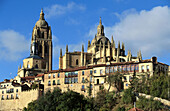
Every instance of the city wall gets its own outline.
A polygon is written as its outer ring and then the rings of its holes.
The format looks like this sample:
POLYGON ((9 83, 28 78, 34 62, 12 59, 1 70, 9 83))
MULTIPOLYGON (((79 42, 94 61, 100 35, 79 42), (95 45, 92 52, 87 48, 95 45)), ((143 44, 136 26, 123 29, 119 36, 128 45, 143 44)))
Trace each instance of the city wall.
POLYGON ((38 99, 40 93, 38 92, 41 92, 37 89, 33 90, 32 90, 20 92, 19 99, 4 100, 0 100, 0 111, 23 111, 21 110, 25 107, 27 107, 28 103, 29 103, 37 99, 38 99))

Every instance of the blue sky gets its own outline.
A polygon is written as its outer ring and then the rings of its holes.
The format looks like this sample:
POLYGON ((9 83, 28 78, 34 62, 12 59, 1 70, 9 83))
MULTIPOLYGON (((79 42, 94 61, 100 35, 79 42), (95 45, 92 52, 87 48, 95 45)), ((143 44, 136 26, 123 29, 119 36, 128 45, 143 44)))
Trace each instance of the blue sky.
POLYGON ((157 56, 159 61, 165 63, 169 65, 170 63, 169 56, 170 58, 170 4, 169 0, 104 0, 73 0, 75 1, 67 0, 31 0, 27 1, 19 0, 15 1, 5 0, 0 0, 0 23, 1 24, 0 29, 0 80, 1 81, 6 78, 10 79, 16 76, 18 67, 22 62, 23 59, 29 56, 30 43, 32 30, 36 22, 39 18, 39 15, 42 7, 44 10, 46 20, 52 29, 53 41, 53 69, 58 69, 58 65, 59 49, 62 48, 64 53, 66 44, 70 45, 69 46, 69 51, 77 51, 81 50, 81 45, 83 44, 87 47, 88 40, 93 40, 99 20, 99 17, 102 17, 102 22, 105 28, 105 35, 110 39, 112 34, 116 43, 120 41, 125 43, 126 52, 131 49, 132 55, 136 56, 138 50, 142 50, 143 59, 149 59, 153 56, 157 56))

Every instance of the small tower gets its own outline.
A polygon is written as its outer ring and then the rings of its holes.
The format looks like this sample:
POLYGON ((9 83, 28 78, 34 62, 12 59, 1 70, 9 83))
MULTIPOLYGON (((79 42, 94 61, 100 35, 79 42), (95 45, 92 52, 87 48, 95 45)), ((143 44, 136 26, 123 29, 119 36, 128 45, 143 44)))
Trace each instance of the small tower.
POLYGON ((127 61, 131 61, 132 57, 131 51, 129 50, 128 49, 127 60, 127 61))
POLYGON ((125 51, 125 47, 123 41, 122 44, 122 50, 125 51))
POLYGON ((62 49, 60 49, 60 57, 62 57, 62 49))
POLYGON ((68 45, 66 45, 66 53, 68 53, 68 45))
POLYGON ((125 54, 125 47, 123 41, 122 44, 121 55, 124 56, 125 54))
POLYGON ((113 36, 112 34, 111 40, 111 44, 113 44, 114 43, 113 36))
POLYGON ((84 54, 84 45, 82 43, 82 51, 84 54))
POLYGON ((117 54, 118 55, 120 55, 120 40, 118 43, 117 54))
POLYGON ((60 49, 60 53, 59 62, 59 69, 63 69, 63 60, 62 53, 62 49, 60 49))
POLYGON ((32 32, 32 36, 31 43, 35 42, 34 41, 35 36, 36 37, 36 41, 35 41, 37 45, 37 50, 36 54, 37 53, 39 57, 42 57, 45 61, 44 66, 45 68, 45 64, 47 61, 48 65, 48 71, 52 70, 52 54, 53 56, 52 51, 52 37, 51 28, 48 24, 44 17, 44 13, 42 8, 41 10, 39 20, 37 21, 34 27, 32 32))
POLYGON ((142 56, 141 51, 140 49, 138 53, 137 52, 137 57, 139 60, 140 62, 142 60, 142 56))

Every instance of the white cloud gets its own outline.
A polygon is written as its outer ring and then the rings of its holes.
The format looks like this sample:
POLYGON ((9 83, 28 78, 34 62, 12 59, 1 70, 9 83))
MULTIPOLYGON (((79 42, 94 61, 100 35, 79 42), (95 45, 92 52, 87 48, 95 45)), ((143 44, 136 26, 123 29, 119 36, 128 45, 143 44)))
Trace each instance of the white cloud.
POLYGON ((29 47, 29 43, 28 40, 25 39, 25 36, 13 30, 2 30, 4 31, 0 31, 0 50, 1 54, 0 55, 0 59, 11 60, 15 61, 16 60, 17 60, 22 57, 23 52, 28 51, 29 47))
POLYGON ((65 22, 65 24, 72 25, 79 25, 81 23, 77 20, 72 18, 68 18, 65 22))
POLYGON ((79 10, 82 11, 86 9, 86 7, 85 6, 81 4, 77 4, 73 2, 68 3, 66 6, 65 6, 57 4, 53 5, 50 7, 46 7, 45 9, 46 13, 46 17, 49 18, 55 16, 62 15, 66 13, 71 12, 75 10, 79 10))
MULTIPOLYGON (((140 48, 144 57, 150 57, 156 55, 156 56, 160 56, 167 53, 170 53, 170 46, 169 48, 170 42, 170 8, 166 6, 160 7, 162 6, 158 6, 148 11, 147 10, 143 10, 139 12, 138 12, 133 9, 126 11, 121 14, 116 15, 120 18, 120 22, 115 24, 115 25, 109 27, 105 26, 105 33, 110 39, 112 34, 117 41, 119 40, 125 42, 125 44, 126 50, 131 49, 133 54, 137 55, 136 54, 140 48)), ((96 33, 94 29, 94 28, 90 30, 89 35, 95 34, 96 33)))

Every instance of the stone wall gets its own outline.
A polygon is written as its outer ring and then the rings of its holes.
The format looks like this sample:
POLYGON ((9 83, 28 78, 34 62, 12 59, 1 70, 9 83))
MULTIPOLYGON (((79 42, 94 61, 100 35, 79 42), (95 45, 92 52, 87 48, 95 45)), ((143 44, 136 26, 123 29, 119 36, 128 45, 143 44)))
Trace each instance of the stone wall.
POLYGON ((148 95, 141 93, 139 93, 139 96, 142 96, 148 99, 151 99, 149 98, 153 97, 153 100, 159 101, 165 105, 170 107, 170 101, 169 101, 165 99, 160 98, 151 96, 152 95, 148 95))
POLYGON ((33 90, 32 90, 20 92, 19 99, 4 100, 0 100, 0 111, 20 111, 20 110, 22 111, 23 108, 28 106, 27 105, 27 104, 37 99, 38 99, 39 95, 40 95, 40 91, 37 89, 33 90))

